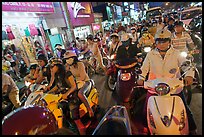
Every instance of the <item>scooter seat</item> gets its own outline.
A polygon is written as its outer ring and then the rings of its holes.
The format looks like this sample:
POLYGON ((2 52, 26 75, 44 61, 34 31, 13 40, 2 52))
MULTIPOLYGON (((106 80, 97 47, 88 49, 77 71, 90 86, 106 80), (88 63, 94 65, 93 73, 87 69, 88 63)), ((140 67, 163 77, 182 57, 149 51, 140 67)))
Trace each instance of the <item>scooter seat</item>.
POLYGON ((125 124, 122 120, 112 119, 113 118, 106 120, 101 126, 98 130, 98 131, 95 132, 95 135, 128 135, 128 133, 127 128, 125 124))

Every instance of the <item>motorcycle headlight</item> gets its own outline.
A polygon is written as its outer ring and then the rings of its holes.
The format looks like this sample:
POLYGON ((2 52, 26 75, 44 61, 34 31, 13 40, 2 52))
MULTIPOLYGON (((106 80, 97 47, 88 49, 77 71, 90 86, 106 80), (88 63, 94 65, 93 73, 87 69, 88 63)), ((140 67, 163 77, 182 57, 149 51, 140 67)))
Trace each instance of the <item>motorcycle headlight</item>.
POLYGON ((146 47, 145 46, 144 51, 147 52, 151 51, 151 47, 146 47))
POLYGON ((181 56, 186 58, 188 54, 186 53, 188 52, 181 52, 181 56))
POLYGON ((111 60, 115 59, 116 55, 114 54, 113 55, 112 54, 110 58, 111 60))
POLYGON ((164 95, 168 94, 170 92, 170 88, 168 84, 164 83, 160 83, 156 85, 155 90, 157 93, 157 94, 161 96, 164 95))
POLYGON ((27 81, 25 81, 25 85, 28 87, 29 87, 31 83, 27 81))

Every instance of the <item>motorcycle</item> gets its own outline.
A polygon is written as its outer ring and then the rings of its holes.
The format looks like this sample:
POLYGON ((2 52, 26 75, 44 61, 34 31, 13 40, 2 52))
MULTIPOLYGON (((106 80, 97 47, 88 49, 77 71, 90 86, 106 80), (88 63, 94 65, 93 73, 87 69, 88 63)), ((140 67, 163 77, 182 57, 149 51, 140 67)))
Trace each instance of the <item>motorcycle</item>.
POLYGON ((185 88, 184 92, 186 100, 188 105, 190 105, 192 97, 192 93, 193 91, 196 92, 194 91, 202 92, 202 84, 200 82, 200 75, 198 70, 196 66, 196 62, 195 64, 194 59, 192 55, 192 53, 193 55, 195 51, 192 51, 188 53, 186 52, 181 52, 181 56, 185 57, 187 57, 185 58, 189 60, 183 64, 181 68, 181 72, 183 73, 182 76, 184 76, 188 70, 193 69, 193 70, 195 73, 193 81, 193 83, 191 86, 183 87, 185 88))
POLYGON ((85 67, 85 69, 87 73, 90 78, 95 74, 96 74, 96 63, 97 63, 95 58, 92 58, 92 53, 90 52, 88 52, 84 54, 79 54, 79 55, 78 59, 84 63, 85 67), (94 59, 93 60, 93 61, 90 60, 94 59))
POLYGON ((117 61, 116 66, 119 70, 117 76, 116 89, 115 87, 117 97, 116 98, 117 103, 123 105, 126 107, 129 114, 135 114, 141 110, 145 100, 145 92, 135 89, 136 81, 138 78, 138 74, 141 73, 138 65, 135 59, 128 59, 130 60, 125 60, 125 63, 118 62, 117 61), (136 110, 138 111, 135 111, 136 110))
MULTIPOLYGON (((80 118, 85 124, 88 128, 91 123, 89 119, 87 119, 88 112, 85 106, 80 100, 77 95, 73 93, 68 97, 68 101, 62 99, 62 94, 60 94, 64 92, 68 89, 61 89, 59 93, 53 94, 48 91, 49 92, 45 93, 42 85, 40 85, 36 90, 36 91, 30 94, 25 104, 25 106, 33 105, 37 105, 45 107, 49 109, 54 115, 58 123, 58 127, 61 128, 66 125, 63 124, 69 123, 73 123, 73 121, 71 119, 69 114, 70 110, 67 110, 67 112, 63 112, 66 114, 64 117, 63 113, 62 108, 60 108, 60 102, 66 104, 66 106, 71 105, 73 106, 71 107, 78 107, 79 105, 80 118)), ((91 107, 95 113, 98 112, 99 108, 98 101, 98 91, 97 91, 93 82, 92 80, 92 88, 84 95, 86 95, 88 100, 91 107)), ((74 126, 70 125, 68 126, 72 126, 72 127, 74 126)))
POLYGON ((117 106, 112 106, 107 112, 101 120, 92 134, 93 135, 132 135, 132 129, 131 131, 130 121, 126 108, 123 106, 115 105, 117 106))
POLYGON ((144 82, 144 88, 149 90, 147 91, 155 95, 149 97, 147 104, 147 121, 149 130, 151 135, 167 135, 171 134, 178 135, 188 135, 189 131, 188 130, 188 120, 186 110, 183 102, 181 98, 180 97, 175 95, 176 94, 180 93, 183 89, 184 85, 182 80, 180 80, 177 78, 157 78, 159 79, 149 80, 144 82))
POLYGON ((110 64, 106 67, 108 68, 107 71, 106 75, 106 79, 105 83, 106 87, 107 88, 111 91, 115 91, 114 90, 116 86, 116 78, 117 72, 114 60, 116 59, 116 55, 114 54, 109 57, 108 55, 107 58, 109 62, 108 64, 110 64))

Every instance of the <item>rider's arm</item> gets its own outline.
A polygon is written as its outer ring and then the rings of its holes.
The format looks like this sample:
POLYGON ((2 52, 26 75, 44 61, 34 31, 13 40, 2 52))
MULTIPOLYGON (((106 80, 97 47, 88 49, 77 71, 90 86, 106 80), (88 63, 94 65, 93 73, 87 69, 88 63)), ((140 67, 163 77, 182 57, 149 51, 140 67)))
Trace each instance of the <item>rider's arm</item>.
POLYGON ((145 78, 147 75, 147 74, 150 70, 150 62, 149 58, 152 58, 149 56, 152 56, 148 53, 145 58, 142 66, 141 65, 141 70, 142 72, 140 76, 139 74, 139 79, 145 80, 145 78))
POLYGON ((187 37, 187 41, 186 41, 189 47, 187 47, 191 49, 190 50, 196 49, 196 46, 195 46, 193 41, 191 37, 187 32, 185 35, 187 37))
POLYGON ((42 69, 39 73, 38 77, 35 82, 36 84, 40 84, 44 79, 44 78, 43 74, 42 69))
POLYGON ((74 79, 73 75, 71 75, 66 79, 68 80, 71 87, 72 88, 68 88, 70 89, 65 93, 63 94, 66 96, 68 96, 72 93, 77 89, 76 83, 74 79))

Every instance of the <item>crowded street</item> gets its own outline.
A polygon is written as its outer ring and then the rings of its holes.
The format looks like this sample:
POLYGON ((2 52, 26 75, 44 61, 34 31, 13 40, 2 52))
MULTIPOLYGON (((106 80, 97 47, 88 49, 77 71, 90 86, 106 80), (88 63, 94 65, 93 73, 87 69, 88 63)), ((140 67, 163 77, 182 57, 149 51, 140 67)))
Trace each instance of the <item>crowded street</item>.
POLYGON ((2 2, 2 135, 202 135, 202 2, 2 2))

